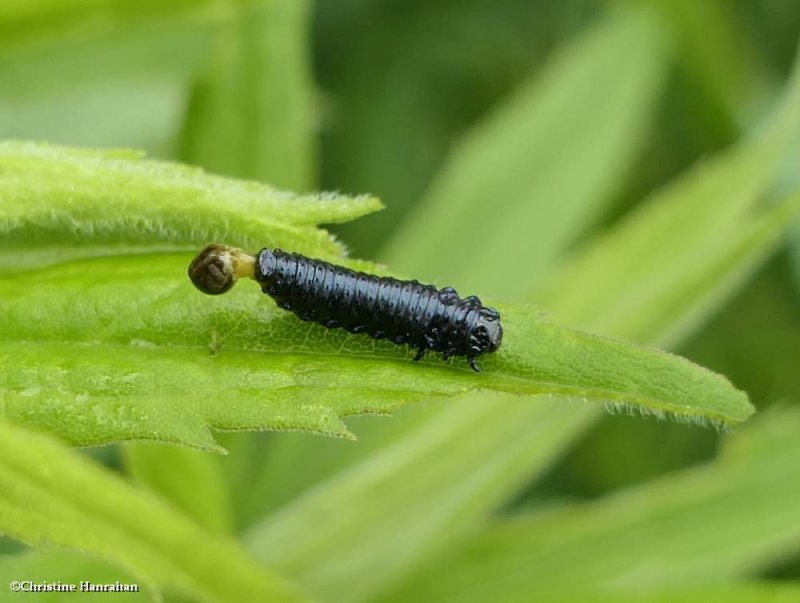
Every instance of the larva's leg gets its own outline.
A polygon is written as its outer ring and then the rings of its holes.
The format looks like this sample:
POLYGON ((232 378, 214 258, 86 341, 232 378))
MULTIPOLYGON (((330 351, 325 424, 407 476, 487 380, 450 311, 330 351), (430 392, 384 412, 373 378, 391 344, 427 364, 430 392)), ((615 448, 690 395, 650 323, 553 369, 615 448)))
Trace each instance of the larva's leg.
POLYGON ((480 372, 480 370, 475 361, 475 357, 468 357, 468 361, 470 365, 475 372, 480 372))
POLYGON ((427 349, 427 348, 423 347, 419 347, 421 348, 418 348, 417 352, 413 360, 416 362, 420 361, 424 356, 427 349))

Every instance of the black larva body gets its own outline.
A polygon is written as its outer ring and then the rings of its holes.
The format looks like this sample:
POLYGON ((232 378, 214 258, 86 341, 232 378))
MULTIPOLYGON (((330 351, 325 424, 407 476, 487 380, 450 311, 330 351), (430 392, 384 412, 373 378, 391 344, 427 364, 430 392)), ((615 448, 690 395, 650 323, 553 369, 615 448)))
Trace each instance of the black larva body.
POLYGON ((314 321, 328 328, 342 328, 353 333, 365 333, 377 339, 387 338, 397 344, 408 344, 417 350, 416 361, 427 351, 442 352, 445 359, 454 355, 466 356, 471 366, 477 371, 475 358, 498 348, 502 338, 500 315, 495 309, 483 306, 477 297, 460 298, 453 288, 437 290, 434 286, 366 274, 294 253, 289 253, 276 249, 263 249, 257 255, 253 277, 260 283, 263 291, 272 297, 281 308, 291 311, 303 320, 314 321))

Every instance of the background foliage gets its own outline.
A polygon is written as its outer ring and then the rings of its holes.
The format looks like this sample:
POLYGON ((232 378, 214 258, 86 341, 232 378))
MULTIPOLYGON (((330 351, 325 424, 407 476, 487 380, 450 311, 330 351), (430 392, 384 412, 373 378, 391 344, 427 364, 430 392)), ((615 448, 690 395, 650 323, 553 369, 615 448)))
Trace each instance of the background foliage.
MULTIPOLYGON (((328 402, 336 411, 308 428, 344 435, 338 415, 389 409, 400 400, 425 400, 398 410, 393 418, 357 417, 346 421, 357 442, 296 433, 216 433, 228 456, 154 444, 127 444, 77 451, 17 424, 0 424, 0 529, 3 533, 0 581, 138 581, 144 589, 138 600, 508 601, 563 600, 656 601, 794 601, 800 594, 799 440, 800 230, 791 221, 799 209, 800 67, 796 66, 800 11, 795 1, 645 0, 630 2, 487 0, 226 0, 213 2, 102 0, 7 0, 0 5, 0 136, 82 146, 145 149, 151 157, 184 161, 223 175, 253 179, 302 194, 323 189, 380 196, 387 209, 337 227, 337 243, 312 226, 344 222, 378 207, 372 197, 347 197, 328 205, 309 195, 295 216, 253 200, 280 194, 157 164, 128 165, 129 153, 112 154, 112 167, 91 153, 76 158, 32 146, 4 146, 0 158, 0 208, 6 229, 0 250, 4 386, 27 371, 44 380, 46 362, 19 349, 20 332, 54 342, 48 353, 68 359, 83 339, 161 344, 175 335, 166 326, 184 299, 160 294, 197 240, 220 233, 198 190, 217 190, 228 203, 225 226, 252 247, 262 234, 293 248, 335 257, 345 244, 354 256, 385 262, 393 270, 515 303, 534 303, 558 323, 676 351, 725 375, 747 392, 760 413, 732 433, 605 412, 595 405, 555 398, 468 393, 442 369, 436 392, 413 387, 376 396, 366 408, 356 386, 332 391, 332 376, 306 380, 263 412, 259 425, 320 418, 302 409, 328 402), (93 186, 116 201, 60 223, 47 213, 90 194, 93 186), (100 218, 127 202, 141 212, 133 222, 100 218), (135 196, 177 193, 147 214, 135 196), (136 312, 157 317, 151 325, 114 320, 136 312), (16 240, 19 216, 36 216, 16 240), (86 338, 90 306, 101 320, 86 338), (85 267, 110 275, 92 284, 85 267), (28 157, 39 152, 55 158, 29 165, 28 157), (439 402, 429 394, 462 394, 439 402)), ((178 406, 160 403, 144 383, 131 396, 150 391, 151 414, 140 419, 178 430, 163 439, 214 447, 204 423, 245 429, 253 415, 233 407, 223 423, 210 416, 228 385, 210 382, 178 406)), ((124 352, 86 351, 83 379, 98 383, 124 352)), ((245 294, 211 307, 207 298, 186 296, 214 320, 255 307, 245 294)), ((40 425, 70 441, 71 417, 45 411, 40 425)), ((167 350, 149 370, 185 374, 177 352, 167 350)), ((269 345, 289 341, 289 326, 276 322, 269 345)), ((16 420, 14 401, 3 392, 2 414, 16 420)), ((213 323, 238 346, 236 325, 213 323)), ((118 426, 113 415, 95 414, 95 425, 118 426)), ((389 373, 408 385, 415 375, 404 368, 389 373)), ((315 349, 336 349, 340 342, 319 337, 315 349)), ((21 597, 51 601, 72 596, 46 593, 21 597)))

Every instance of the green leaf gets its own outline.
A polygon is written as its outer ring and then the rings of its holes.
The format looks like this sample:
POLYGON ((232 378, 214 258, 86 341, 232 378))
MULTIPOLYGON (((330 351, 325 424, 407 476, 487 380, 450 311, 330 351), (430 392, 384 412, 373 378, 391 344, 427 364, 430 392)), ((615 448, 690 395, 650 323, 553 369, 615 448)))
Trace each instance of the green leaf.
POLYGON ((611 335, 668 344, 679 338, 720 303, 731 286, 742 282, 775 246, 796 210, 796 203, 791 194, 775 207, 764 207, 764 202, 779 181, 784 163, 800 128, 800 71, 797 67, 780 104, 760 131, 714 159, 704 162, 651 197, 648 202, 629 215, 615 228, 585 247, 572 262, 567 263, 538 296, 545 307, 557 308, 559 320, 611 335), (687 314, 685 300, 696 298, 699 292, 705 297, 704 305, 687 314), (671 321, 660 320, 664 315, 672 315, 671 321), (654 324, 653 317, 658 317, 661 324, 654 324))
POLYGON ((129 27, 145 19, 161 19, 181 14, 191 15, 197 20, 214 20, 221 12, 255 0, 222 0, 217 2, 210 0, 40 0, 33 2, 26 0, 4 0, 0 5, 0 55, 21 47, 43 44, 52 44, 54 40, 66 40, 78 38, 90 38, 118 29, 129 27))
POLYGON ((393 437, 377 450, 371 448, 369 457, 286 504, 244 535, 245 544, 261 561, 273 565, 317 596, 339 601, 374 601, 376 592, 396 590, 399 577, 430 561, 431 553, 463 539, 475 526, 476 521, 485 521, 487 508, 499 507, 513 492, 507 475, 527 474, 529 465, 547 466, 550 448, 563 448, 582 427, 580 408, 560 400, 507 397, 498 400, 470 397, 436 408, 402 437, 393 437), (359 580, 347 579, 353 566, 363 572, 359 580), (325 522, 317 520, 309 531, 310 521, 324 516, 325 522), (531 440, 541 443, 534 449, 531 440), (530 421, 520 421, 522 415, 530 421))
MULTIPOLYGON (((800 586, 796 582, 776 580, 772 582, 734 582, 693 588, 678 584, 658 589, 654 593, 649 588, 645 593, 641 590, 634 593, 607 592, 592 589, 587 592, 561 592, 557 595, 559 603, 582 603, 589 599, 594 603, 795 603, 800 597, 800 586)), ((504 598, 495 598, 498 594, 492 593, 493 600, 503 603, 524 603, 530 600, 524 593, 514 593, 504 598)))
MULTIPOLYGON (((544 69, 544 75, 536 73, 473 130, 466 143, 457 147, 445 172, 441 175, 418 211, 419 228, 400 228, 385 254, 392 266, 415 276, 431 274, 451 282, 468 271, 468 279, 483 286, 473 291, 492 291, 494 296, 518 300, 552 263, 564 244, 575 238, 586 223, 580 214, 597 215, 613 200, 611 192, 633 167, 643 134, 670 63, 669 47, 648 15, 614 10, 578 40, 566 42, 544 69), (474 190, 438 197, 478 177, 502 185, 516 213, 497 228, 484 228, 483 215, 498 196, 474 190), (547 156, 553 144, 560 151, 545 170, 531 162, 521 174, 516 161, 504 161, 504 157, 547 156), (631 39, 639 39, 636 56, 626 52, 623 59, 628 69, 616 69, 621 48, 631 39), (483 228, 476 243, 463 247, 462 224, 471 232, 483 228), (540 256, 529 254, 529 247, 545 243, 550 251, 540 256), (596 120, 595 107, 600 107, 615 119, 596 120), (575 159, 591 148, 596 155, 578 165, 575 159), (463 254, 479 252, 483 262, 475 265, 463 254), (560 202, 555 204, 549 188, 565 185, 558 195, 560 202), (575 95, 575 87, 593 102, 586 102, 575 95), (542 212, 541 217, 530 217, 533 206, 542 212), (560 110, 550 105, 567 99, 560 110), (457 214, 459 228, 449 228, 457 214), (546 129, 548 136, 541 136, 537 128, 546 129), (447 211, 447 216, 437 218, 438 213, 447 211), (524 256, 525 261, 507 260, 524 256), (555 219, 544 219, 562 211, 555 219), (602 87, 590 84, 602 80, 602 87)), ((290 470, 291 464, 264 464, 248 483, 248 492, 262 492, 261 505, 269 505, 275 495, 286 496, 332 472, 334 458, 353 459, 350 451, 334 444, 308 441, 303 445, 285 437, 273 443, 280 456, 286 455, 309 468, 300 476, 290 470), (327 459, 326 465, 310 461, 321 456, 327 459), (254 479, 260 487, 250 488, 254 479)), ((364 424, 359 432, 361 454, 405 430, 404 418, 394 419, 391 424, 364 424)))
POLYGON ((191 163, 222 174, 256 179, 294 190, 309 190, 313 179, 313 127, 312 94, 307 53, 308 27, 310 5, 307 0, 272 0, 232 11, 228 20, 215 31, 207 78, 197 87, 188 118, 182 156, 191 163))
MULTIPOLYGON (((567 409, 562 403, 546 407, 540 400, 524 404, 508 400, 467 399, 430 413, 423 419, 371 426, 369 440, 373 444, 348 466, 251 530, 250 546, 264 559, 287 558, 286 569, 314 592, 335 593, 343 600, 362 601, 374 592, 392 592, 396 581, 413 568, 428 565, 432 554, 456 546, 464 535, 480 526, 486 516, 539 476, 568 444, 602 415, 593 405, 567 409), (370 563, 369 581, 360 581, 358 593, 342 575, 341 566, 370 563), (323 514, 333 518, 319 529, 325 533, 308 534, 302 527, 323 514), (339 545, 332 561, 323 545, 327 536, 339 545), (479 466, 468 445, 479 440, 482 453, 479 466), (268 551, 270 537, 280 533, 283 546, 268 551), (359 522, 340 510, 358 508, 359 522), (539 425, 548 425, 547 437, 540 437, 539 425), (405 545, 387 548, 384 543, 399 540, 405 545), (446 456, 447 464, 430 462, 446 456), (419 517, 431 518, 422 525, 419 517)), ((625 264, 612 261, 598 266, 597 272, 580 271, 585 280, 573 289, 585 314, 569 315, 577 326, 591 319, 592 300, 597 296, 600 316, 613 317, 629 296, 645 297, 653 279, 664 273, 659 289, 678 292, 674 304, 653 304, 645 330, 627 335, 643 342, 653 334, 669 333, 676 322, 692 316, 686 323, 690 329, 748 277, 785 229, 785 216, 755 213, 756 223, 765 217, 761 227, 751 231, 748 210, 739 214, 740 229, 730 245, 705 246, 702 236, 683 238, 683 228, 693 228, 693 220, 725 224, 731 206, 754 206, 769 187, 785 157, 787 139, 797 127, 800 87, 791 85, 779 107, 776 120, 758 144, 743 143, 732 154, 744 156, 732 162, 723 156, 720 167, 700 170, 654 208, 643 211, 640 218, 633 218, 627 253, 641 262, 641 273, 627 274, 625 264), (684 287, 684 273, 671 269, 672 258, 659 250, 663 245, 704 265, 703 287, 684 287), (754 166, 739 173, 749 154, 754 166), (621 295, 614 285, 624 281, 627 295, 621 295), (745 185, 747 194, 739 195, 735 188, 745 185), (769 221, 768 236, 761 230, 769 221), (632 236, 639 228, 646 234, 632 236), (696 195, 695 187, 708 194, 696 195)), ((289 446, 274 451, 288 467, 309 466, 319 451, 309 447, 298 452, 289 446)), ((448 271, 455 261, 451 254, 418 259, 430 270, 448 271)), ((555 291, 547 308, 562 316, 560 304, 566 307, 569 296, 555 291)), ((456 229, 443 229, 438 235, 458 254, 456 229)), ((488 239, 482 249, 500 265, 505 258, 492 256, 494 245, 488 239)), ((526 261, 508 262, 521 276, 526 274, 526 261)), ((614 335, 615 324, 597 323, 601 331, 614 335)), ((411 232, 404 233, 408 249, 419 243, 411 232)), ((545 222, 526 223, 522 219, 509 221, 521 229, 545 222)), ((491 268, 477 268, 475 279, 491 274, 491 268)), ((680 328, 673 337, 673 342, 688 331, 680 328)))
POLYGON ((115 561, 135 575, 143 582, 158 589, 173 588, 202 601, 301 601, 305 599, 270 571, 257 565, 243 553, 233 541, 206 533, 172 508, 151 495, 134 488, 108 471, 49 438, 2 421, 0 425, 0 531, 36 546, 52 543, 71 547, 115 561))
MULTIPOLYGON (((124 597, 139 603, 159 603, 158 595, 144 583, 139 583, 131 573, 120 568, 120 566, 105 560, 87 557, 74 551, 63 551, 52 550, 44 552, 28 552, 15 555, 0 556, 0 583, 6 591, 3 600, 22 600, 37 603, 73 603, 78 596, 73 592, 11 592, 8 586, 12 581, 29 581, 37 585, 59 583, 66 585, 74 585, 79 590, 81 582, 88 581, 94 585, 113 584, 118 581, 123 584, 138 584, 140 592, 126 592, 124 597)), ((121 595, 117 592, 92 592, 91 601, 109 602, 118 601, 121 595)))
MULTIPOLYGON (((552 594, 552 600, 561 603, 585 603, 588 599, 594 603, 796 603, 800 597, 800 587, 796 582, 780 580, 769 582, 743 582, 737 581, 701 587, 692 587, 678 584, 656 589, 643 589, 632 592, 621 592, 610 589, 603 590, 593 587, 583 589, 578 585, 565 585, 564 589, 552 594)), ((532 596, 526 592, 513 592, 503 593, 493 590, 490 598, 498 603, 528 603, 532 596)), ((467 596, 463 598, 456 597, 436 599, 443 603, 481 601, 467 596)))
MULTIPOLYGON (((690 589, 675 587, 666 589, 662 592, 644 596, 640 593, 634 595, 593 598, 597 603, 793 603, 800 600, 800 585, 795 581, 788 581, 777 580, 770 582, 740 582, 690 589)), ((573 603, 579 603, 584 600, 575 598, 573 603)), ((563 602, 568 603, 570 599, 563 602)))
POLYGON ((800 492, 800 482, 794 478, 800 458, 800 408, 770 412, 728 438, 718 460, 704 467, 686 470, 594 502, 532 513, 499 521, 452 556, 428 567, 404 590, 395 592, 383 601, 425 600, 471 602, 502 599, 502 593, 509 594, 509 601, 521 600, 511 594, 525 593, 525 600, 562 600, 558 593, 580 588, 639 594, 644 590, 706 585, 749 576, 772 561, 785 559, 800 550, 800 527, 795 520, 800 492))
MULTIPOLYGON (((212 45, 201 80, 197 85, 184 124, 181 157, 191 163, 226 175, 252 178, 295 190, 309 190, 313 186, 316 131, 312 102, 314 93, 308 55, 310 19, 310 3, 304 0, 269 0, 229 11, 211 32, 212 45)), ((217 456, 195 454, 178 448, 159 447, 157 453, 150 447, 129 446, 127 457, 147 483, 188 511, 200 521, 229 527, 232 513, 220 493, 228 493, 221 481, 222 464, 217 456), (195 496, 196 489, 205 489, 206 496, 195 496)), ((232 456, 227 463, 245 460, 244 456, 232 456)))
POLYGON ((168 27, 163 21, 133 26, 90 41, 80 39, 35 49, 0 60, 0 139, 18 138, 99 147, 120 147, 143 148, 160 156, 170 156, 175 143, 173 139, 185 112, 186 90, 207 51, 210 27, 188 16, 170 20, 168 27))
POLYGON ((800 400, 800 374, 797 370, 797 353, 800 348, 800 331, 797 327, 797 293, 791 282, 791 268, 787 256, 776 259, 730 303, 725 306, 722 312, 683 347, 689 357, 702 364, 713 366, 722 373, 735 375, 737 385, 745 389, 753 400, 771 401, 777 399, 800 400), (745 330, 741 325, 753 325, 745 330))
MULTIPOLYGON (((707 210, 714 203, 721 203, 713 213, 698 212, 699 204, 690 207, 685 201, 698 201, 705 187, 723 183, 746 188, 745 179, 732 176, 742 164, 739 159, 757 161, 758 153, 739 153, 713 161, 697 181, 699 186, 681 190, 682 182, 655 198, 652 203, 633 213, 624 223, 590 246, 573 262, 569 263, 539 296, 548 307, 559 308, 555 315, 559 320, 594 331, 671 347, 697 329, 775 250, 800 210, 800 194, 795 194, 772 206, 756 207, 760 195, 751 191, 744 198, 745 206, 736 208, 737 196, 724 190, 703 197, 707 210), (594 291, 590 299, 579 294, 588 289, 594 291)), ((762 171, 760 187, 768 185, 762 171)))
POLYGON ((524 258, 524 277, 529 283, 542 278, 559 253, 602 213, 630 170, 668 65, 668 44, 658 21, 647 11, 617 10, 576 43, 567 46, 541 77, 532 78, 491 116, 474 129, 457 149, 418 207, 395 234, 383 256, 393 266, 431 279, 441 275, 430 258, 452 258, 452 250, 458 250, 458 262, 447 261, 447 278, 459 288, 489 291, 500 297, 518 296, 518 263, 507 258, 524 258), (458 227, 443 232, 456 216, 458 227), (502 237, 486 239, 497 231, 502 237), (506 268, 496 258, 505 258, 506 268))
POLYGON ((756 53, 751 39, 745 32, 732 4, 718 0, 710 0, 700 3, 684 0, 648 0, 649 4, 658 8, 665 24, 669 26, 678 42, 681 72, 689 77, 692 94, 692 109, 695 114, 688 117, 703 121, 704 129, 696 125, 692 131, 702 136, 711 130, 726 142, 736 138, 753 118, 757 104, 766 101, 769 88, 766 67, 756 53))
POLYGON ((557 327, 525 307, 499 305, 506 333, 501 350, 483 360, 484 374, 474 375, 462 358, 448 365, 435 358, 419 366, 410 361, 413 351, 392 344, 304 323, 277 307, 250 282, 217 299, 196 292, 185 275, 187 256, 145 256, 82 260, 0 279, 0 327, 6 336, 0 347, 5 370, 2 379, 4 413, 15 420, 43 428, 74 444, 96 444, 122 439, 145 439, 213 448, 208 426, 226 429, 302 429, 347 436, 339 417, 366 412, 383 413, 402 403, 433 396, 448 396, 479 389, 528 394, 557 393, 597 400, 629 403, 655 413, 666 412, 724 422, 738 422, 753 412, 744 394, 734 389, 725 379, 668 354, 557 327))
POLYGON ((198 454, 196 450, 173 446, 131 443, 124 447, 124 459, 128 474, 138 483, 168 499, 200 525, 211 531, 224 534, 231 532, 232 521, 222 469, 217 456, 198 454))
POLYGON ((28 143, 0 142, 0 268, 17 269, 44 263, 54 263, 79 256, 188 250, 216 241, 255 250, 265 246, 290 249, 325 258, 341 257, 342 247, 327 233, 314 225, 346 221, 381 208, 379 200, 369 196, 349 197, 331 194, 293 195, 262 184, 214 176, 184 165, 143 160, 135 151, 90 151, 28 143))

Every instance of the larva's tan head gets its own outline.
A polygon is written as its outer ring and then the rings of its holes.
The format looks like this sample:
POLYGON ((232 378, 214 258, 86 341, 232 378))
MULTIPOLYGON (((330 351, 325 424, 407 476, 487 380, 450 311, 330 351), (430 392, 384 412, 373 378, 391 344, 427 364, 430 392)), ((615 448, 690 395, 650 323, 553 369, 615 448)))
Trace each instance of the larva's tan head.
POLYGON ((215 295, 224 293, 231 289, 239 277, 253 275, 255 258, 239 249, 217 244, 211 244, 201 251, 195 259, 189 265, 188 274, 195 287, 206 294, 215 295))

